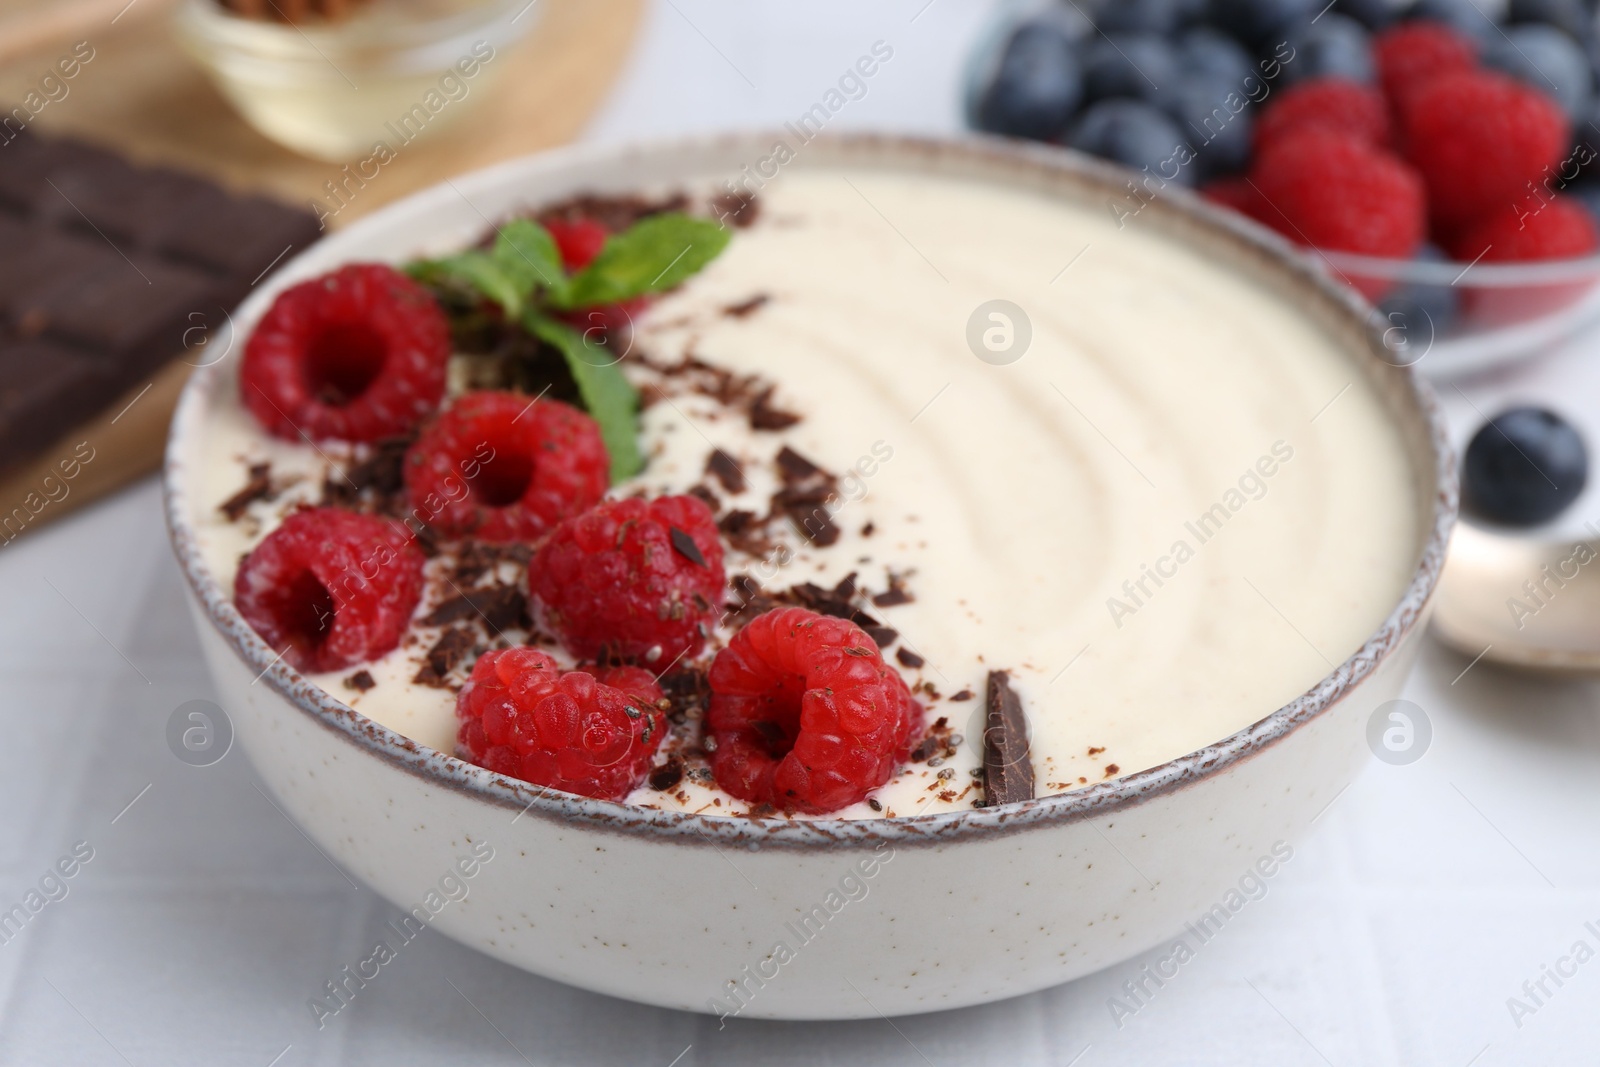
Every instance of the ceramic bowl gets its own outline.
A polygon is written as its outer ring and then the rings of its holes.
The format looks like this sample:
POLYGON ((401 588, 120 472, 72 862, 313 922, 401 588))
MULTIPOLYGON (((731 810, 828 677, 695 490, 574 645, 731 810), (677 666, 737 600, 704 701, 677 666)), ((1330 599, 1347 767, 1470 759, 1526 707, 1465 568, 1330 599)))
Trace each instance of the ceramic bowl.
MULTIPOLYGON (((165 471, 169 524, 220 698, 242 746, 277 802, 323 851, 406 913, 392 928, 426 925, 510 964, 569 984, 659 1006, 753 1017, 832 1019, 924 1012, 998 1000, 1074 979, 1156 945, 1203 916, 1225 922, 1241 890, 1270 875, 1365 762, 1364 726, 1375 708, 1397 695, 1420 641, 1455 509, 1455 472, 1435 405, 1410 368, 1395 366, 1356 299, 1279 241, 1184 194, 1154 200, 1137 221, 1201 248, 1218 268, 1240 272, 1319 322, 1373 386, 1400 429, 1416 476, 1415 574, 1366 644, 1297 699, 1213 745, 1150 769, 1055 796, 989 808, 900 819, 795 821, 666 813, 544 791, 426 748, 372 721, 306 681, 246 626, 196 548, 192 471, 206 458, 205 415, 216 391, 236 388, 237 359, 222 359, 192 379, 175 418, 165 471)), ((327 238, 284 268, 234 314, 235 329, 246 335, 278 290, 351 260, 396 260, 469 243, 495 217, 583 190, 622 191, 715 182, 772 153, 772 133, 642 146, 553 152, 500 165, 408 198, 327 238)), ((813 141, 789 167, 844 165, 966 176, 1096 205, 1122 188, 1119 172, 1065 152, 996 143, 857 136, 813 141)))

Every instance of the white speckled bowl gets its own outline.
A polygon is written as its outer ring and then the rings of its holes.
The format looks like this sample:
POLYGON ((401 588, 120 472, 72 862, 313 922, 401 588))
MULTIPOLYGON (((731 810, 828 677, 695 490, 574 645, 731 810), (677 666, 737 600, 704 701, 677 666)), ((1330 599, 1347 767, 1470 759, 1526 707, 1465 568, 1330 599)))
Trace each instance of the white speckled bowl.
MULTIPOLYGON (((307 682, 247 627, 195 549, 190 471, 204 456, 203 419, 214 391, 235 387, 236 360, 226 359, 194 376, 175 419, 165 472, 170 533, 190 587, 207 658, 240 742, 279 803, 327 853, 387 898, 452 937, 521 968, 600 992, 668 1007, 778 1018, 850 1018, 954 1008, 1022 994, 1087 974, 1156 944, 1217 904, 1241 878, 1280 860, 1364 763, 1363 726, 1374 707, 1396 696, 1419 643, 1456 508, 1454 467, 1432 399, 1409 370, 1392 366, 1356 300, 1264 231, 1174 193, 1149 204, 1137 222, 1203 245, 1216 262, 1254 277, 1319 320, 1374 384, 1399 425, 1417 475, 1418 542, 1414 578, 1366 644, 1298 699, 1212 746, 1141 772, 1060 795, 994 808, 892 820, 794 822, 663 813, 540 791, 419 745, 373 722, 307 682), (471 866, 464 899, 448 900, 436 888, 474 845, 493 860, 471 866)), ((478 237, 487 219, 584 189, 622 191, 728 176, 771 152, 773 135, 745 135, 631 148, 563 151, 511 162, 410 197, 330 237, 288 265, 236 312, 235 328, 246 333, 280 289, 354 259, 394 261, 478 237)), ((1055 149, 863 136, 810 143, 790 165, 845 164, 966 175, 1091 202, 1122 192, 1122 173, 1055 149)))

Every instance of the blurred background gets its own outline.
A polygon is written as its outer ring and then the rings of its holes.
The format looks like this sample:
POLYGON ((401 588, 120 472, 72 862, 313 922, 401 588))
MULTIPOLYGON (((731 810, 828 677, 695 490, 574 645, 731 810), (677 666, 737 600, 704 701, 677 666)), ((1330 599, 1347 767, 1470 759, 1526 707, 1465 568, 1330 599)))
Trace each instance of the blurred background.
MULTIPOLYGON (((169 405, 233 302, 299 247, 387 203, 467 170, 562 144, 615 142, 797 121, 879 40, 894 50, 862 95, 837 111, 829 127, 954 135, 1010 122, 995 79, 1048 113, 1029 135, 1069 141, 1139 167, 1141 148, 1115 136, 1092 143, 1079 125, 1094 93, 1182 111, 1136 87, 1087 89, 1085 69, 1107 40, 1105 10, 1058 2, 645 0, 298 0, 0 0, 0 390, 0 706, 16 747, 0 786, 0 909, 23 899, 68 855, 79 871, 20 931, 0 928, 0 1064, 363 1064, 703 1064, 1536 1064, 1571 1061, 1594 1045, 1600 946, 1600 862, 1584 819, 1600 807, 1600 686, 1588 679, 1508 671, 1489 650, 1429 643, 1406 695, 1419 743, 1399 756, 1375 748, 1375 765, 1331 805, 1264 894, 1154 997, 1128 999, 1152 953, 1067 986, 1004 1004, 906 1020, 809 1025, 717 1020, 625 1004, 531 977, 426 933, 349 1010, 320 1028, 306 1002, 342 964, 357 959, 396 909, 348 879, 273 805, 237 751, 201 767, 176 759, 165 734, 174 708, 212 697, 163 525, 154 470, 169 405), (40 449, 75 426, 101 445, 97 458, 41 496, 40 449), (1066 42, 1067 60, 1011 55, 1016 26, 1043 21, 1066 42), (151 287, 120 294, 98 280, 127 270, 108 245, 151 287), (218 312, 176 321, 162 299, 188 309, 203 291, 218 312), (123 360, 112 374, 83 355, 103 349, 123 360)), ((1544 276, 1466 275, 1442 253, 1414 269, 1343 263, 1403 316, 1394 358, 1432 376, 1461 446, 1507 408, 1547 407, 1582 440, 1600 436, 1600 333, 1591 316, 1594 250, 1579 248, 1544 276), (1482 329, 1439 304, 1481 284, 1538 298, 1482 329)), ((1556 510, 1518 498, 1480 526, 1504 538, 1594 539, 1600 500, 1565 478, 1556 510)), ((1563 99, 1568 143, 1591 131, 1593 10, 1577 2, 1521 5, 1519 18, 1565 28, 1584 60, 1583 99, 1563 99)), ((1517 11, 1424 1, 1425 13, 1497 48, 1517 11)), ((1272 4, 1245 4, 1301 41, 1324 16, 1355 22, 1371 4, 1272 4)), ((1123 0, 1112 32, 1173 37, 1163 5, 1123 0)), ((1562 61, 1519 38, 1535 82, 1562 61)), ((1546 425, 1496 438, 1560 450, 1546 425)), ((1351 33, 1342 31, 1330 73, 1349 74, 1351 33)), ((1252 173, 1245 160, 1210 177, 1252 173)))

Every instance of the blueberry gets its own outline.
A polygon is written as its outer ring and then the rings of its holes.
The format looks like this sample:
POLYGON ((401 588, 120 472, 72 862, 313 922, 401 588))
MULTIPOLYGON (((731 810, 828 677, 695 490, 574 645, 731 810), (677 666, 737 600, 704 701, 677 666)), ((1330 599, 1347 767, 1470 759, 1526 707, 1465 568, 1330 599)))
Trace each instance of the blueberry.
POLYGON ((1510 0, 1506 20, 1509 24, 1539 23, 1553 26, 1566 32, 1580 42, 1585 39, 1594 21, 1593 15, 1581 0, 1510 0))
POLYGON ((1404 18, 1429 20, 1444 23, 1482 46, 1499 37, 1499 30, 1493 18, 1477 7, 1473 0, 1417 0, 1405 11, 1404 18))
POLYGON ((1175 80, 1177 69, 1175 54, 1164 38, 1150 34, 1117 34, 1100 37, 1091 43, 1085 60, 1084 73, 1085 99, 1090 102, 1119 97, 1149 100, 1153 98, 1163 84, 1175 80))
POLYGON ((1387 27, 1394 19, 1396 10, 1389 0, 1335 0, 1332 11, 1355 20, 1372 32, 1377 32, 1387 27))
POLYGON ((1074 43, 1057 25, 1043 22, 1021 24, 1012 34, 1005 47, 993 80, 980 96, 973 120, 980 129, 996 133, 1039 139, 1053 138, 1066 128, 1083 97, 1083 74, 1074 43))
POLYGON ((1310 22, 1324 4, 1320 0, 1210 0, 1209 21, 1240 40, 1255 51, 1270 52, 1280 43, 1288 40, 1297 30, 1310 22))
POLYGON ((1210 74, 1183 75, 1160 92, 1156 102, 1177 124, 1180 133, 1194 150, 1201 180, 1244 169, 1249 160, 1252 144, 1252 106, 1237 84, 1210 74))
POLYGON ((1593 221, 1600 227, 1600 181, 1586 180, 1567 186, 1563 191, 1563 195, 1570 197, 1588 212, 1593 221))
POLYGON ((1168 36, 1180 28, 1193 22, 1199 13, 1195 0, 1112 0, 1100 7, 1094 14, 1095 24, 1105 33, 1148 33, 1168 36))
POLYGON ((1242 85, 1245 79, 1256 72, 1250 55, 1235 39, 1212 27, 1200 26, 1186 31, 1178 36, 1174 43, 1177 64, 1182 75, 1210 76, 1225 81, 1236 88, 1242 85))
POLYGON ((1150 104, 1131 99, 1109 99, 1092 105, 1084 111, 1068 133, 1066 143, 1076 149, 1136 169, 1145 170, 1160 179, 1193 186, 1197 180, 1194 166, 1182 164, 1188 152, 1186 139, 1168 116, 1150 104))
MULTIPOLYGON (((1460 309, 1460 290, 1449 284, 1412 283, 1399 287, 1383 299, 1377 308, 1385 333, 1385 343, 1396 346, 1402 343, 1408 346, 1410 361, 1420 360, 1436 340, 1443 336, 1454 323, 1460 309)), ((1446 262, 1449 258, 1435 246, 1425 245, 1414 258, 1423 262, 1446 262)))
POLYGON ((1541 408, 1526 407, 1509 410, 1495 417, 1475 434, 1467 448, 1463 464, 1463 504, 1471 512, 1487 520, 1514 526, 1533 526, 1554 518, 1577 498, 1586 483, 1588 462, 1584 442, 1576 429, 1557 414, 1541 408))
POLYGON ((1587 56, 1581 46, 1563 31, 1545 24, 1529 23, 1512 27, 1485 48, 1482 59, 1486 66, 1498 69, 1551 96, 1569 117, 1583 114, 1593 90, 1593 77, 1587 56))
POLYGON ((1286 82, 1292 83, 1322 77, 1335 77, 1364 83, 1373 81, 1375 71, 1369 34, 1359 22, 1345 16, 1329 13, 1321 16, 1292 41, 1295 49, 1294 58, 1283 66, 1286 82))

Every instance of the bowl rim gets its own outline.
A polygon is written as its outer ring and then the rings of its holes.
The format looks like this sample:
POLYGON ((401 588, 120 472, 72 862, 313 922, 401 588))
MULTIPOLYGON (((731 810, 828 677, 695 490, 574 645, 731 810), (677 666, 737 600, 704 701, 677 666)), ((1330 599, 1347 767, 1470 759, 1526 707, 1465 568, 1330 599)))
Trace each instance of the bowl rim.
POLYGON ((1482 262, 1482 257, 1469 263, 1455 260, 1398 259, 1316 247, 1298 246, 1303 254, 1324 260, 1336 275, 1348 281, 1347 275, 1378 280, 1443 287, 1488 288, 1511 288, 1539 285, 1600 280, 1600 253, 1576 258, 1513 262, 1501 261, 1482 262))
MULTIPOLYGON (((1367 358, 1383 364, 1382 372, 1398 375, 1397 391, 1421 419, 1435 467, 1427 529, 1413 574, 1390 611, 1361 647, 1298 697, 1243 728, 1202 748, 1141 771, 1062 793, 990 807, 919 815, 848 820, 714 815, 658 810, 571 795, 500 775, 420 744, 352 709, 290 667, 244 622, 228 594, 204 564, 194 531, 184 463, 190 436, 199 436, 224 360, 197 369, 183 391, 170 431, 162 478, 166 520, 181 571, 209 621, 243 664, 305 716, 373 756, 430 784, 535 818, 616 833, 707 845, 812 849, 879 844, 934 844, 975 835, 990 836, 1098 817, 1203 781, 1263 751, 1327 710, 1399 649, 1404 639, 1422 622, 1441 572, 1457 505, 1455 461, 1441 411, 1430 388, 1413 370, 1386 361, 1381 328, 1352 291, 1267 228, 1171 186, 1144 206, 1198 227, 1239 253, 1264 259, 1325 312, 1345 318, 1365 342, 1367 358)), ((424 189, 366 216, 329 239, 355 243, 437 200, 497 187, 510 178, 527 179, 606 162, 623 168, 656 155, 713 154, 736 149, 766 153, 778 131, 760 130, 613 144, 572 146, 513 159, 424 189)), ((841 153, 865 164, 906 168, 931 159, 1074 179, 1120 195, 1128 182, 1126 171, 1074 152, 985 136, 942 138, 897 134, 825 134, 837 163, 841 153)), ((243 306, 263 306, 294 277, 282 269, 243 306)), ((1413 447, 1419 512, 1428 477, 1420 447, 1413 447)))

